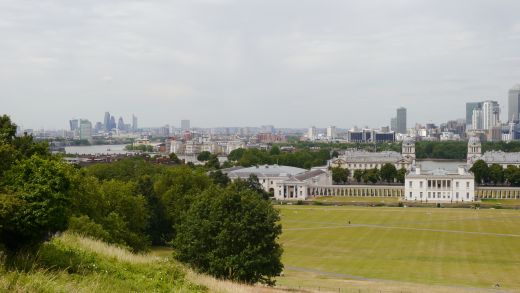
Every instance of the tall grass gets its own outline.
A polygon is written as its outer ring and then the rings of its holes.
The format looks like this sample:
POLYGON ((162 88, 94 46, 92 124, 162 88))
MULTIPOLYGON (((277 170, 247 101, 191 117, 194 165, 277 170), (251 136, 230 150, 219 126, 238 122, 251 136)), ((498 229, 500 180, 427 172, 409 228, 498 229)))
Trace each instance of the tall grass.
POLYGON ((135 254, 124 248, 70 233, 65 233, 42 246, 36 255, 23 255, 18 257, 17 262, 18 269, 8 269, 0 264, 0 292, 151 292, 245 292, 274 292, 280 290, 259 286, 251 286, 220 280, 194 272, 177 263, 170 257, 162 257, 151 254, 135 254))

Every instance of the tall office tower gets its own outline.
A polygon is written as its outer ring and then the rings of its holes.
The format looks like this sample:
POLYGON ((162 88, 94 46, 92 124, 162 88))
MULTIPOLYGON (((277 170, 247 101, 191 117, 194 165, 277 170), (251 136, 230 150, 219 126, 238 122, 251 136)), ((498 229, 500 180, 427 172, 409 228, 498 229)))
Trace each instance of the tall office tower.
POLYGON ((113 129, 117 128, 116 121, 115 122, 115 117, 113 116, 110 117, 109 127, 109 131, 113 129))
POLYGON ((483 119, 482 118, 483 115, 481 114, 483 113, 481 108, 479 107, 478 107, 474 109, 472 115, 472 121, 471 128, 474 130, 479 130, 483 129, 482 124, 483 119))
POLYGON ((480 102, 467 102, 466 105, 466 124, 467 128, 470 128, 473 124, 473 110, 477 108, 481 108, 482 107, 482 103, 480 102))
POLYGON ((396 117, 392 117, 390 121, 390 130, 392 131, 396 131, 397 127, 397 124, 396 117))
POLYGON ((70 126, 70 130, 73 131, 74 131, 78 129, 79 129, 79 120, 77 119, 73 119, 69 121, 70 126))
POLYGON ((402 107, 397 109, 396 122, 396 131, 397 133, 406 134, 407 132, 407 112, 406 108, 402 107))
POLYGON ((136 116, 134 115, 132 115, 132 130, 135 131, 138 129, 138 121, 136 116))
POLYGON ((79 131, 80 139, 83 140, 89 140, 89 142, 92 138, 92 124, 89 120, 83 119, 81 119, 79 123, 79 131))
POLYGON ((508 118, 509 122, 519 121, 520 119, 520 84, 518 84, 509 90, 508 97, 509 97, 508 104, 508 118))
POLYGON ((327 129, 327 138, 330 139, 336 139, 337 135, 336 131, 336 127, 334 126, 329 126, 327 129))
POLYGON ((494 101, 484 101, 482 104, 482 129, 487 130, 489 130, 498 125, 499 125, 500 121, 499 115, 500 111, 499 105, 498 102, 494 101))
POLYGON ((95 133, 99 133, 103 131, 104 130, 104 126, 102 122, 97 122, 94 127, 94 131, 95 133))
POLYGON ((104 119, 103 121, 104 125, 105 131, 110 131, 110 117, 111 117, 109 112, 105 112, 104 119))
POLYGON ((181 120, 181 130, 182 132, 187 131, 191 130, 190 129, 190 120, 181 120))
POLYGON ((317 127, 313 126, 308 129, 308 135, 307 135, 309 140, 315 140, 317 137, 317 133, 316 128, 317 127))
POLYGON ((117 127, 117 129, 121 130, 125 130, 125 126, 124 121, 122 117, 119 117, 117 127))

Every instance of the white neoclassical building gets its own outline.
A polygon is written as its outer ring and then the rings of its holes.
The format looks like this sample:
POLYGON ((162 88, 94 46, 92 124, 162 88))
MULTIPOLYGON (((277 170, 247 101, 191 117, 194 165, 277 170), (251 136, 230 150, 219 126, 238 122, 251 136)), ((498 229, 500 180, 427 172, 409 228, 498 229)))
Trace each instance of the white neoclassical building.
POLYGON ((460 202, 471 202, 475 200, 475 190, 474 175, 470 173, 466 170, 466 166, 459 166, 457 172, 451 172, 443 169, 439 169, 431 171, 421 171, 420 166, 415 166, 407 175, 405 179, 405 186, 404 199, 408 201, 443 203, 460 202))
POLYGON ((482 154, 482 149, 480 139, 477 137, 470 137, 468 144, 467 163, 470 168, 477 160, 481 160, 485 161, 489 165, 496 164, 500 165, 504 168, 507 168, 507 166, 512 165, 520 167, 520 152, 489 151, 482 154))
POLYGON ((382 166, 388 163, 393 164, 398 169, 404 168, 410 170, 415 160, 415 144, 414 140, 410 138, 406 138, 402 144, 402 154, 394 151, 372 152, 361 150, 348 150, 342 155, 328 162, 331 167, 340 167, 349 169, 352 175, 355 170, 363 170, 375 168, 381 169, 382 166))
POLYGON ((235 167, 227 169, 223 169, 222 172, 228 175, 231 180, 242 179, 248 179, 251 174, 257 176, 265 191, 270 192, 277 199, 282 200, 286 199, 305 200, 309 195, 311 187, 332 185, 332 179, 330 174, 326 168, 317 168, 310 170, 288 166, 272 165, 262 165, 244 168, 245 167, 235 167))

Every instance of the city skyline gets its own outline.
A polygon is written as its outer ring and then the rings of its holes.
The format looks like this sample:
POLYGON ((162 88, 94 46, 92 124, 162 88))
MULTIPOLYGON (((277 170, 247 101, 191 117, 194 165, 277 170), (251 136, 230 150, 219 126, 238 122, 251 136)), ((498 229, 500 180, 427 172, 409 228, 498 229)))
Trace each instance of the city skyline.
POLYGON ((98 121, 99 112, 110 110, 139 116, 143 127, 167 124, 187 116, 199 127, 273 124, 282 127, 307 127, 311 125, 335 125, 346 128, 356 125, 386 126, 397 106, 408 108, 408 122, 439 122, 464 117, 465 102, 491 100, 497 101, 505 114, 509 89, 520 81, 520 21, 515 13, 520 7, 519 1, 503 1, 501 6, 489 1, 459 1, 455 3, 432 1, 329 1, 326 6, 321 2, 283 1, 262 1, 247 3, 229 0, 209 0, 188 2, 149 3, 142 1, 96 1, 80 3, 49 2, 38 6, 31 2, 7 1, 0 2, 0 33, 4 40, 0 46, 0 99, 2 110, 20 124, 32 128, 66 128, 68 119, 75 117, 98 121))

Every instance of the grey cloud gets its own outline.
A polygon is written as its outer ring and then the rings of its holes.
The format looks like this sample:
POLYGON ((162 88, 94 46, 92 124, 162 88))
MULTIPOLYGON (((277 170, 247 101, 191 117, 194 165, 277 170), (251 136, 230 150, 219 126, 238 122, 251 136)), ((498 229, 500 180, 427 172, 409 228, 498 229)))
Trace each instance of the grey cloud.
POLYGON ((280 127, 305 127, 310 125, 348 127, 355 125, 386 126, 396 107, 408 107, 409 123, 431 121, 439 122, 464 116, 464 102, 481 98, 497 99, 504 107, 508 88, 520 80, 520 20, 517 16, 519 1, 448 0, 344 1, 269 0, 247 1, 218 0, 178 1, 21 1, 0 1, 0 109, 27 127, 65 128, 69 117, 84 117, 98 122, 106 110, 128 117, 135 112, 143 125, 178 124, 181 118, 190 118, 196 126, 275 124, 280 127))

